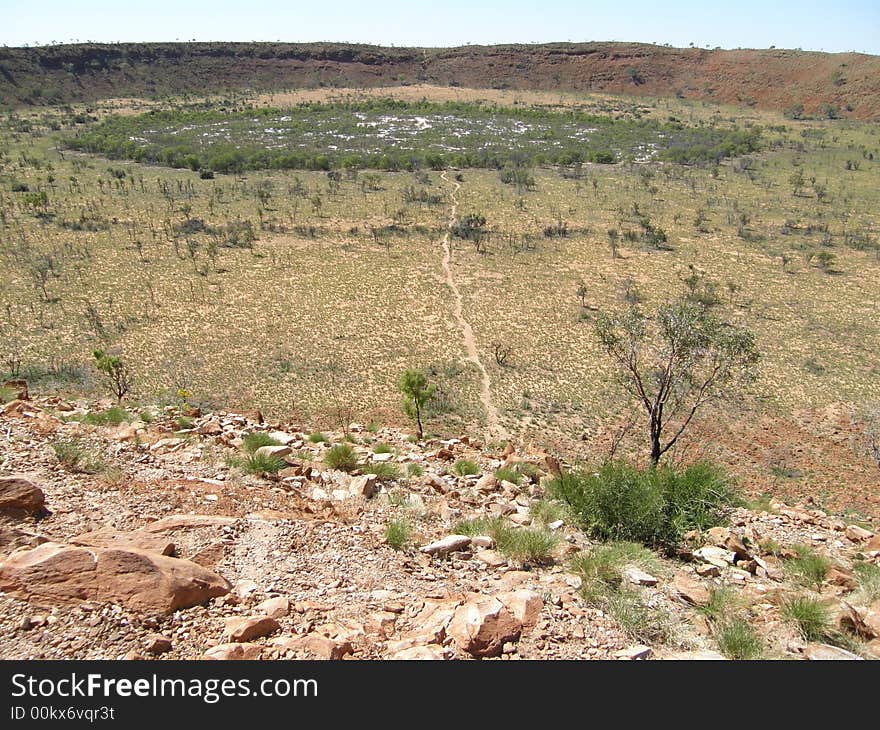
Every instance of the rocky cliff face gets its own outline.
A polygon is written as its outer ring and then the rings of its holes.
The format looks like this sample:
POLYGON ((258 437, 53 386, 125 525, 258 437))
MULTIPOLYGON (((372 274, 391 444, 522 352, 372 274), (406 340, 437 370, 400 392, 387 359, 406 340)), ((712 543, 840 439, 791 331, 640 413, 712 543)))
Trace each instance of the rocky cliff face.
POLYGON ((276 90, 292 88, 382 86, 419 83, 470 87, 596 92, 655 97, 668 96, 778 110, 803 105, 805 113, 825 113, 830 109, 853 119, 880 119, 880 58, 862 54, 831 54, 779 49, 759 50, 728 50, 682 49, 640 44, 612 43, 476 46, 445 49, 389 48, 341 44, 215 43, 171 43, 163 44, 89 44, 0 49, 0 103, 8 105, 87 101, 101 98, 214 92, 235 89, 276 90))

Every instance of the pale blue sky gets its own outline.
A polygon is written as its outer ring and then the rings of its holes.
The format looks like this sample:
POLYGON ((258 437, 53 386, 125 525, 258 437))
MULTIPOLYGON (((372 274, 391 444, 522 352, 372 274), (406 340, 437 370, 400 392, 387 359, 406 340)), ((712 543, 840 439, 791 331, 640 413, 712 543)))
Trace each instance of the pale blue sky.
POLYGON ((609 40, 666 43, 677 46, 765 48, 771 46, 835 52, 851 50, 880 54, 880 0, 730 0, 720 3, 709 0, 553 0, 472 2, 457 0, 427 4, 411 0, 350 0, 295 2, 260 0, 140 0, 0 0, 0 45, 29 45, 92 40, 103 42, 128 41, 346 41, 384 45, 445 46, 476 44, 609 40))

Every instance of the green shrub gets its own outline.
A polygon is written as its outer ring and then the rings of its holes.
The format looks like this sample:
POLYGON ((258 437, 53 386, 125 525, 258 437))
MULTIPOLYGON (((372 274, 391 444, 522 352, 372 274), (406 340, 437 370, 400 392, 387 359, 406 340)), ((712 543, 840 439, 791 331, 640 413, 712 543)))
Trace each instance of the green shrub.
POLYGON ((545 525, 563 519, 566 515, 566 507, 562 503, 551 500, 539 500, 530 506, 530 513, 534 520, 545 525))
POLYGON ((368 463, 361 468, 362 473, 367 474, 375 474, 380 481, 391 480, 398 480, 401 476, 400 469, 397 464, 385 462, 377 462, 375 463, 368 463))
POLYGON ((501 467, 495 471, 494 476, 499 481, 506 481, 518 485, 520 480, 520 473, 513 467, 501 467))
POLYGON ((79 444, 70 440, 58 440, 51 444, 55 456, 61 466, 68 471, 92 474, 100 472, 104 467, 103 462, 91 452, 85 449, 79 444))
POLYGON ((288 465, 283 459, 270 455, 254 453, 249 456, 241 462, 241 466, 246 473, 255 475, 272 474, 276 473, 288 465))
POLYGON ((424 474, 424 470, 419 464, 415 463, 409 463, 407 466, 407 476, 415 478, 420 477, 424 474))
POLYGON ((117 426, 124 422, 130 422, 135 420, 135 416, 120 406, 114 406, 104 411, 98 412, 91 412, 85 415, 81 422, 89 425, 102 426, 117 426))
POLYGON ((243 443, 242 447, 247 453, 252 454, 258 449, 264 446, 271 446, 280 445, 279 441, 273 438, 264 432, 253 432, 246 434, 243 438, 243 443))
POLYGON ((591 535, 602 540, 632 540, 648 545, 677 543, 686 532, 693 529, 706 529, 720 523, 723 517, 722 511, 733 499, 726 476, 718 467, 701 463, 680 471, 664 466, 643 471, 623 462, 607 462, 596 473, 572 472, 554 480, 549 485, 550 495, 566 503, 583 528, 591 535))
POLYGON ((456 475, 461 476, 475 475, 480 473, 481 470, 479 464, 467 459, 458 459, 453 465, 453 470, 456 475))
POLYGON ((870 605, 876 601, 880 600, 880 566, 874 564, 861 561, 856 561, 853 566, 854 573, 858 586, 856 597, 858 601, 866 605, 870 605))
POLYGON ((610 597, 620 591, 623 586, 623 569, 628 566, 643 568, 649 570, 655 570, 659 567, 656 556, 637 543, 621 541, 597 545, 588 551, 581 552, 572 558, 568 568, 582 579, 582 585, 580 591, 582 596, 588 604, 600 606, 606 605, 610 597))
POLYGON ((825 638, 831 628, 831 614, 829 608, 823 603, 813 598, 804 596, 795 596, 785 600, 782 609, 782 614, 784 618, 796 625, 803 638, 808 641, 819 641, 825 638))
POLYGON ((637 590, 626 587, 608 597, 607 609, 630 640, 643 643, 666 643, 673 635, 673 626, 671 617, 664 609, 645 604, 637 590))
POLYGON ((785 563, 785 571, 788 577, 800 585, 817 590, 821 590, 822 585, 831 567, 831 563, 829 559, 817 553, 808 546, 799 544, 793 546, 793 550, 797 553, 796 557, 788 559, 785 563))
POLYGON ((328 440, 326 436, 320 432, 312 432, 308 437, 308 441, 311 443, 326 443, 328 440))
POLYGON ((323 459, 325 464, 330 468, 345 471, 353 471, 357 466, 358 461, 357 456, 351 446, 347 443, 340 443, 331 447, 324 455, 323 459))
POLYGON ((728 659, 737 660, 756 660, 761 658, 764 648, 762 641, 750 623, 742 618, 733 618, 720 622, 715 630, 714 635, 721 651, 728 659))
POLYGON ((740 602, 734 590, 727 586, 712 586, 710 589, 710 599, 707 605, 697 607, 697 611, 703 614, 708 620, 716 622, 721 622, 731 617, 734 612, 740 607, 740 602))
POLYGON ((507 557, 517 562, 535 564, 544 564, 550 562, 552 557, 552 552, 560 540, 559 536, 547 530, 530 528, 519 528, 501 532, 503 539, 495 538, 498 550, 507 557))
POLYGON ((392 453, 393 451, 392 447, 388 444, 384 442, 380 442, 374 447, 373 452, 377 454, 392 453))
POLYGON ((410 543, 411 537, 411 526, 406 520, 397 518, 387 521, 385 532, 385 539, 388 545, 395 550, 402 550, 410 543))

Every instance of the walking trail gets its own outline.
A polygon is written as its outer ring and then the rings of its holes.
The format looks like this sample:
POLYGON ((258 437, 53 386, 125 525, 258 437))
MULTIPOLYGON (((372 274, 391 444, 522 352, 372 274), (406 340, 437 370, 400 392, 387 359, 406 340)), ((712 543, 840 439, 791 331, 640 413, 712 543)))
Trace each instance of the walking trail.
MULTIPOLYGON (((503 438, 508 436, 500 423, 499 412, 492 399, 490 378, 479 356, 472 327, 463 315, 463 303, 462 296, 452 273, 450 235, 451 229, 456 219, 458 201, 456 195, 461 186, 458 182, 453 182, 451 197, 452 202, 449 221, 442 239, 444 253, 442 263, 445 281, 453 295, 453 314, 461 331, 467 355, 466 359, 476 366, 481 376, 480 399, 486 413, 487 428, 490 437, 503 438)), ((445 171, 440 175, 445 181, 450 182, 445 171)))

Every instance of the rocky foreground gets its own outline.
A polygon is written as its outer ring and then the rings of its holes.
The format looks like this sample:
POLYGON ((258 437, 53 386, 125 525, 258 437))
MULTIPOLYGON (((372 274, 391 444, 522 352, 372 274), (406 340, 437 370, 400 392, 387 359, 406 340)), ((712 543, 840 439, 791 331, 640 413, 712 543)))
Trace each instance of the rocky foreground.
POLYGON ((608 659, 723 658, 711 621, 714 597, 725 586, 763 639, 767 658, 880 658, 880 599, 858 583, 854 563, 880 565, 880 538, 869 523, 854 524, 809 506, 791 507, 771 500, 763 511, 732 509, 727 526, 692 535, 675 559, 658 556, 652 568, 633 564, 623 572, 642 603, 668 627, 660 634, 620 620, 585 599, 581 577, 571 571, 571 556, 591 549, 590 541, 567 516, 547 519, 543 483, 559 465, 545 454, 530 448, 492 453, 470 438, 418 442, 396 430, 352 425, 349 436, 359 464, 346 472, 325 465, 330 443, 343 441, 342 433, 325 433, 328 442, 294 424, 264 424, 259 414, 184 414, 173 408, 142 411, 138 419, 112 426, 87 425, 110 404, 68 403, 53 397, 13 400, 0 409, 0 657, 7 659, 279 659, 290 658, 357 659, 608 659), (537 526, 553 536, 552 549, 540 561, 506 556, 490 535, 454 535, 456 522, 482 516, 503 516, 514 530, 537 526), (845 644, 805 637, 782 611, 788 597, 807 593, 823 602, 845 644), (785 565, 793 546, 809 546, 831 566, 810 589, 795 583, 785 565), (274 445, 260 447, 264 456, 286 461, 278 473, 249 475, 242 470, 243 438, 256 431, 271 435, 274 445), (387 527, 393 519, 411 526, 411 533, 392 548, 387 527), (501 467, 516 468, 525 476, 519 485, 494 476, 501 467), (466 460, 478 465, 477 473, 459 476, 453 466, 466 460))

